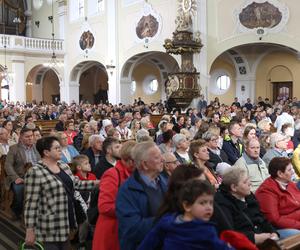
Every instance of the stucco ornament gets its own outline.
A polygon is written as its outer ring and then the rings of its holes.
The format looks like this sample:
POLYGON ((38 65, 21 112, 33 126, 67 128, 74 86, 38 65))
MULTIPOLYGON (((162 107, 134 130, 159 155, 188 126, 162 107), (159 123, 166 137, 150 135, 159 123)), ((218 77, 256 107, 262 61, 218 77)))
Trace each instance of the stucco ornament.
POLYGON ((235 14, 238 32, 247 33, 253 32, 260 36, 266 35, 268 33, 276 33, 280 32, 285 28, 289 18, 289 10, 287 6, 283 3, 276 0, 246 0, 239 8, 235 10, 235 14))
POLYGON ((178 14, 175 21, 177 31, 192 31, 192 17, 195 13, 197 9, 197 4, 196 0, 178 0, 179 4, 178 10, 178 14))
POLYGON ((145 2, 136 22, 134 28, 135 26, 136 41, 139 42, 149 43, 153 40, 160 34, 162 26, 162 19, 160 15, 155 11, 149 3, 145 2))

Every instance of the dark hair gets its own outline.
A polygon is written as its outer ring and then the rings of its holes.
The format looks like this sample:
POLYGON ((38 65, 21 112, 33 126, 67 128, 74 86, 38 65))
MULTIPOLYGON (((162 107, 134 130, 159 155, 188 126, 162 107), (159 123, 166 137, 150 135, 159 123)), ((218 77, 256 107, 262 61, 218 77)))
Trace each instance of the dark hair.
POLYGON ((277 173, 278 171, 285 172, 285 171, 287 167, 291 162, 292 161, 288 158, 284 157, 276 157, 272 159, 269 164, 269 174, 270 174, 272 178, 274 178, 278 177, 277 173))
POLYGON ((59 142, 58 138, 54 136, 49 136, 41 138, 38 141, 37 139, 36 148, 42 158, 44 157, 44 150, 46 150, 50 151, 51 148, 54 141, 55 141, 59 142))
POLYGON ((235 125, 239 125, 239 122, 237 121, 234 121, 230 122, 230 123, 228 127, 228 130, 231 135, 231 132, 233 128, 235 125))
POLYGON ((172 139, 173 135, 173 131, 169 129, 169 130, 166 131, 162 133, 163 142, 166 143, 170 141, 172 139))
POLYGON ((32 129, 25 126, 25 127, 22 128, 20 132, 20 135, 22 135, 27 132, 31 131, 32 133, 32 129))
POLYGON ((215 190, 213 186, 206 180, 190 179, 192 180, 189 180, 185 183, 183 185, 179 192, 179 197, 178 201, 179 201, 180 212, 184 212, 183 203, 186 203, 187 205, 191 205, 196 201, 198 197, 204 194, 212 195, 212 197, 215 193, 215 190))
POLYGON ((200 148, 206 146, 206 141, 202 139, 197 139, 199 140, 193 140, 190 144, 189 150, 188 152, 190 157, 194 160, 195 160, 195 158, 194 154, 198 152, 200 148))
POLYGON ((25 123, 27 123, 28 119, 32 118, 32 115, 28 115, 26 116, 25 117, 25 123))
POLYGON ((198 168, 193 164, 181 164, 175 169, 169 179, 168 190, 165 195, 165 197, 158 211, 158 213, 157 218, 161 218, 164 214, 169 213, 179 212, 180 210, 178 202, 178 195, 181 188, 184 183, 188 180, 196 178, 204 174, 203 170, 198 168))
POLYGON ((294 126, 290 123, 286 123, 282 125, 281 130, 282 133, 285 133, 285 130, 290 127, 292 127, 294 126))
POLYGON ((108 137, 103 141, 102 148, 103 154, 106 155, 109 147, 113 144, 117 144, 121 142, 116 138, 114 137, 108 137))
POLYGON ((246 126, 244 130, 243 137, 246 141, 248 136, 248 135, 250 132, 250 131, 254 129, 256 132, 256 127, 251 125, 247 125, 249 126, 246 126))
POLYGON ((7 123, 11 122, 13 124, 11 120, 5 120, 4 122, 3 120, 2 127, 4 127, 8 124, 7 123))

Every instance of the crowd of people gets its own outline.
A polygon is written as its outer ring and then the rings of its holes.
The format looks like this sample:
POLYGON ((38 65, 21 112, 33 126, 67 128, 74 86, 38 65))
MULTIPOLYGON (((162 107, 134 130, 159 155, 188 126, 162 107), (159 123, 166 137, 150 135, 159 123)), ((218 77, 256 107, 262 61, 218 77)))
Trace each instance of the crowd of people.
POLYGON ((1 187, 13 191, 12 220, 23 221, 26 229, 26 243, 31 246, 37 241, 42 242, 47 250, 70 249, 70 236, 77 233, 78 249, 87 249, 86 242, 91 238, 93 250, 176 249, 254 249, 268 239, 277 241, 300 233, 300 133, 300 103, 297 98, 275 101, 272 105, 267 97, 264 101, 260 96, 254 103, 248 98, 246 104, 241 104, 236 97, 231 105, 221 104, 217 98, 208 103, 202 95, 196 108, 189 108, 184 112, 163 102, 147 105, 140 98, 132 105, 90 104, 86 103, 49 105, 32 103, 27 105, 0 102, 0 157, 4 157, 5 163, 1 171, 5 171, 5 180, 1 180, 1 187), (47 135, 36 125, 38 120, 57 120, 55 128, 47 135), (161 115, 157 125, 153 123, 152 115, 161 115))

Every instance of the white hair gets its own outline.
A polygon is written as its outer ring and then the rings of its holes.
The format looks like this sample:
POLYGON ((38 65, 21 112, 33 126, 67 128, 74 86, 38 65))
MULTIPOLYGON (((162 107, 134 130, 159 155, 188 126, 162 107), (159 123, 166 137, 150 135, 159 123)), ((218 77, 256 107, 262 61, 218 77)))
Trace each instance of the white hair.
POLYGON ((89 138, 88 142, 90 147, 94 145, 95 141, 98 139, 101 141, 103 141, 103 137, 99 135, 97 135, 93 134, 95 135, 91 135, 89 138))

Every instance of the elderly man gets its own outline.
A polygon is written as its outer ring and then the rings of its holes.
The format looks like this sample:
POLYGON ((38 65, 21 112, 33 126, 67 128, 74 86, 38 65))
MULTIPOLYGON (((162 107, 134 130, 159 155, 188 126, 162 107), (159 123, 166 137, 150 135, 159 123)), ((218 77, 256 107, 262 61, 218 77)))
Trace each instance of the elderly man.
POLYGON ((233 165, 241 156, 243 152, 243 146, 240 140, 242 137, 242 130, 238 122, 234 121, 229 124, 228 130, 230 134, 230 138, 223 141, 223 146, 222 148, 225 152, 227 154, 229 163, 233 165))
POLYGON ((286 152, 288 144, 289 138, 286 136, 280 133, 272 133, 270 137, 270 146, 271 148, 267 150, 267 151, 263 157, 263 159, 267 166, 268 166, 271 160, 275 157, 288 157, 287 152, 286 152))
POLYGON ((113 126, 112 121, 108 119, 104 119, 102 122, 102 127, 99 133, 103 140, 104 142, 104 140, 107 136, 107 132, 112 128, 113 128, 113 126))
POLYGON ((102 154, 102 145, 104 140, 102 136, 98 135, 91 135, 89 138, 89 147, 83 154, 87 155, 89 159, 89 162, 91 166, 92 171, 94 174, 96 166, 98 163, 102 154))
POLYGON ((233 167, 239 167, 245 169, 249 176, 252 185, 250 190, 254 193, 264 180, 269 177, 269 175, 268 170, 264 161, 259 157, 260 153, 260 145, 259 141, 255 138, 245 142, 245 151, 242 155, 236 162, 233 167))
POLYGON ((173 153, 169 152, 167 152, 162 155, 164 162, 164 168, 163 173, 166 178, 168 178, 176 168, 179 164, 179 162, 173 153))
POLYGON ((136 170, 131 177, 130 176, 121 187, 118 194, 116 202, 116 210, 119 226, 119 237, 121 250, 134 250, 144 238, 146 234, 150 231, 153 225, 155 216, 161 203, 167 188, 167 180, 160 174, 163 169, 163 160, 159 149, 154 142, 143 142, 138 144, 134 147, 132 156, 136 166, 136 170))
POLYGON ((32 165, 37 163, 40 159, 40 156, 36 149, 34 144, 33 131, 26 127, 21 130, 20 134, 19 143, 11 146, 8 152, 4 167, 7 175, 6 183, 6 187, 12 189, 14 195, 11 207, 14 214, 13 220, 19 219, 22 213, 23 208, 24 186, 24 177, 26 170, 26 165, 28 164, 32 165))

